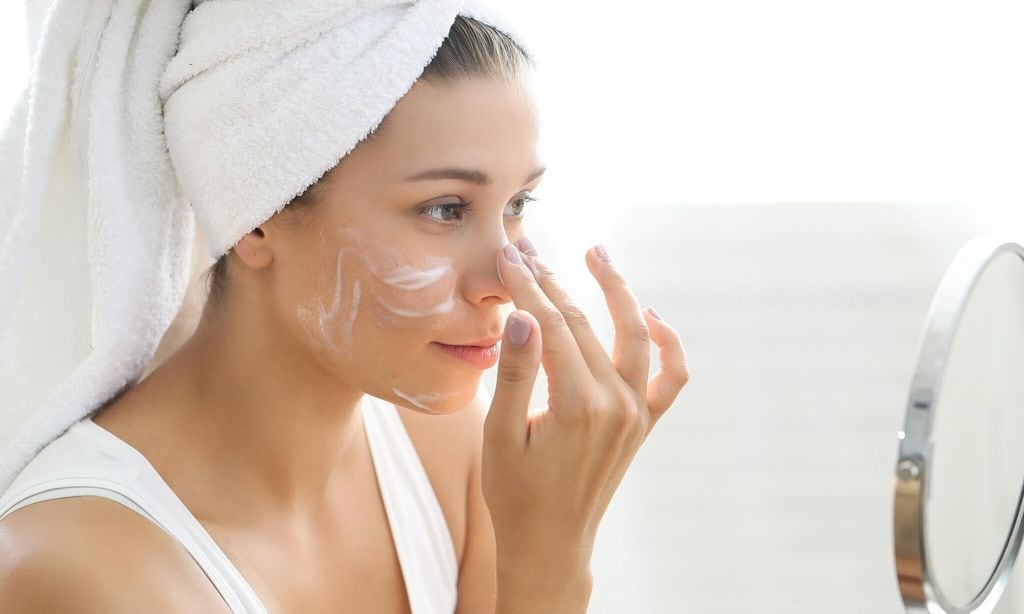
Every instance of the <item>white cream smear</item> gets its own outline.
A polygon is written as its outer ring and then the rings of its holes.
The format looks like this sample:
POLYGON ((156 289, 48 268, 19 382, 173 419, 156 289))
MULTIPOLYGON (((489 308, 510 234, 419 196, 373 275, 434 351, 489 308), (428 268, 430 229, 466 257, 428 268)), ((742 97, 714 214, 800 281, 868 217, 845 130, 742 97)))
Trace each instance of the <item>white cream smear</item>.
POLYGON ((408 290, 419 289, 438 282, 452 269, 449 265, 440 265, 429 269, 423 270, 416 269, 407 265, 399 265, 389 274, 380 279, 386 283, 395 287, 408 290))
POLYGON ((391 389, 396 395, 401 397, 416 406, 432 412, 432 408, 429 404, 434 403, 441 400, 458 394, 454 392, 446 393, 426 393, 419 395, 411 395, 403 392, 396 388, 391 389))
MULTIPOLYGON (((343 251, 339 251, 337 258, 336 271, 336 284, 332 302, 330 308, 325 311, 321 302, 318 306, 318 322, 321 335, 326 344, 330 346, 335 352, 340 351, 333 339, 327 323, 333 320, 341 307, 342 281, 342 262, 343 251)), ((350 329, 346 335, 345 333, 343 342, 350 346, 350 329)))
MULTIPOLYGON (((448 257, 426 257, 419 261, 420 267, 405 263, 402 254, 396 249, 364 241, 361 232, 352 228, 341 228, 334 235, 338 238, 347 239, 345 247, 337 248, 334 276, 335 280, 330 305, 326 305, 322 294, 299 305, 296 314, 308 335, 322 347, 327 347, 338 356, 351 350, 353 342, 353 332, 361 296, 361 279, 354 279, 349 292, 349 307, 343 314, 341 309, 345 295, 343 265, 348 256, 358 256, 367 264, 366 269, 395 292, 386 299, 378 292, 372 292, 370 315, 380 328, 401 329, 405 318, 422 318, 451 312, 455 306, 455 270, 448 257)), ((394 393, 419 408, 430 410, 430 405, 458 393, 426 393, 415 395, 393 388, 394 393)), ((321 251, 328 251, 327 232, 321 234, 321 251)))
POLYGON ((382 300, 378 298, 378 302, 389 311, 397 315, 412 318, 425 317, 448 312, 452 310, 455 302, 453 297, 449 296, 445 302, 438 304, 433 307, 423 310, 409 310, 391 306, 382 300))
POLYGON ((366 261, 371 271, 385 284, 397 290, 394 301, 386 299, 378 293, 374 298, 381 309, 375 309, 373 313, 375 319, 380 326, 390 328, 400 327, 402 322, 394 317, 404 318, 422 318, 450 312, 454 309, 455 271, 448 257, 429 257, 421 259, 426 265, 423 269, 406 264, 399 264, 387 270, 382 270, 381 261, 401 261, 401 255, 397 250, 377 247, 378 252, 384 252, 384 257, 371 258, 368 251, 366 261))

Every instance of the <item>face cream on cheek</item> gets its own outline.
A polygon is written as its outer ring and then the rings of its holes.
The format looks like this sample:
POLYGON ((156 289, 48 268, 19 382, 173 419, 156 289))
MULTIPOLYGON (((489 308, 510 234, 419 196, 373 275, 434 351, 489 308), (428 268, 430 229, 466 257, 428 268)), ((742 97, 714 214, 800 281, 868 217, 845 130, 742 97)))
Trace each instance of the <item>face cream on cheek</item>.
POLYGON ((350 244, 353 252, 359 255, 364 265, 363 271, 380 283, 365 286, 372 300, 373 306, 369 310, 379 327, 394 329, 412 325, 404 320, 428 317, 451 312, 455 306, 454 300, 456 271, 447 256, 430 256, 419 258, 414 264, 410 264, 402 252, 393 247, 365 239, 357 229, 345 227, 335 233, 350 244))
MULTIPOLYGON (((354 328, 361 302, 367 302, 366 310, 379 327, 398 329, 421 325, 411 320, 452 312, 455 306, 456 272, 449 258, 440 256, 421 258, 415 265, 408 263, 398 250, 363 241, 355 229, 347 228, 336 234, 344 239, 340 246, 336 240, 333 248, 321 242, 326 261, 334 261, 333 287, 330 293, 321 292, 297 307, 297 316, 310 339, 337 355, 352 352, 354 328), (336 251, 333 259, 326 258, 328 248, 336 251), (346 292, 346 279, 352 280, 346 292), (347 296, 348 308, 342 309, 347 296)), ((426 392, 416 394, 393 388, 393 393, 414 407, 433 413, 443 411, 434 408, 459 392, 426 392)))
POLYGON ((390 286, 404 290, 415 290, 424 288, 440 282, 453 268, 446 262, 426 269, 417 269, 407 265, 401 265, 397 266, 385 276, 381 277, 381 281, 390 286))
POLYGON ((442 302, 425 309, 404 309, 400 307, 389 304, 378 296, 378 301, 383 309, 375 311, 375 318, 383 325, 393 325, 397 322, 391 315, 407 318, 420 318, 450 312, 454 307, 455 302, 451 294, 442 302))
POLYGON ((420 260, 422 266, 412 266, 403 262, 400 255, 394 250, 387 250, 386 257, 376 260, 368 260, 369 268, 381 283, 376 288, 374 306, 371 310, 372 318, 383 328, 395 329, 415 325, 406 320, 435 316, 452 312, 455 307, 455 287, 456 271, 447 257, 430 257, 420 260), (398 264, 386 265, 381 262, 397 262, 398 264))
POLYGON ((318 322, 321 334, 324 335, 325 339, 330 340, 327 331, 326 323, 336 317, 341 304, 341 299, 343 287, 342 270, 343 258, 344 250, 340 250, 337 255, 337 259, 335 271, 335 286, 330 307, 325 311, 321 304, 318 322))
POLYGON ((348 320, 349 326, 355 321, 360 298, 360 280, 357 279, 354 283, 352 293, 353 297, 348 320))
POLYGON ((328 304, 321 294, 301 304, 296 313, 306 332, 318 345, 338 354, 351 351, 355 324, 363 293, 368 298, 366 310, 379 328, 399 330, 423 325, 414 320, 450 313, 455 310, 456 271, 447 256, 427 256, 410 265, 399 250, 363 239, 361 231, 345 226, 330 234, 324 231, 321 236, 321 251, 326 254, 332 248, 335 252, 334 288, 328 304), (341 312, 346 293, 349 301, 348 309, 341 312), (352 279, 350 290, 345 291, 345 278, 352 279), (347 273, 343 275, 343 265, 347 266, 347 273))
POLYGON ((350 294, 350 306, 345 315, 339 317, 344 295, 344 285, 343 266, 348 256, 353 254, 352 248, 342 247, 337 250, 333 275, 334 288, 332 292, 330 305, 325 305, 322 297, 318 296, 303 302, 296 308, 296 315, 308 336, 320 347, 329 349, 333 353, 338 355, 350 350, 352 343, 352 332, 358 309, 360 298, 360 280, 354 280, 350 294))

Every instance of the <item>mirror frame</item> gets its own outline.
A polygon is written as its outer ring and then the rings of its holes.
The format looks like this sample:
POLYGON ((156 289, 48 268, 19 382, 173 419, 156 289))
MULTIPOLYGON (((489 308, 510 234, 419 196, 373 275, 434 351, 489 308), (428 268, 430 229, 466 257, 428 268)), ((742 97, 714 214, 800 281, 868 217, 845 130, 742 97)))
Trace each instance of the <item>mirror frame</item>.
POLYGON ((895 474, 894 525, 894 550, 899 590, 907 612, 913 614, 990 614, 1006 588, 1022 539, 1021 491, 1018 496, 1013 522, 998 561, 984 587, 970 602, 962 606, 951 605, 928 569, 924 531, 926 519, 925 504, 929 494, 929 460, 932 456, 930 438, 935 406, 946 362, 965 307, 980 276, 995 257, 1004 253, 1015 253, 1024 260, 1024 246, 993 234, 982 234, 964 244, 947 269, 932 300, 918 346, 918 361, 911 383, 903 430, 898 432, 899 448, 895 474))

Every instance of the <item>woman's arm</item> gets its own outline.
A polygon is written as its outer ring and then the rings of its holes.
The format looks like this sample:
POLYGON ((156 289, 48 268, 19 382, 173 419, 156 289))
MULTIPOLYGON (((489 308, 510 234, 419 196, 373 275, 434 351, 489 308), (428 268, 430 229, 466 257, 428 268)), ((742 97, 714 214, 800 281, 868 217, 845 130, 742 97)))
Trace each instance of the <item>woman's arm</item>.
POLYGON ((494 614, 586 614, 593 586, 593 578, 588 567, 574 574, 554 573, 557 567, 549 568, 545 565, 532 562, 519 567, 503 564, 498 582, 497 601, 494 614))
POLYGON ((156 525, 121 504, 97 496, 79 496, 38 502, 22 508, 0 520, 0 612, 31 614, 35 613, 74 612, 81 614, 114 614, 144 612, 156 614, 190 612, 228 613, 230 609, 198 565, 175 540, 156 525))

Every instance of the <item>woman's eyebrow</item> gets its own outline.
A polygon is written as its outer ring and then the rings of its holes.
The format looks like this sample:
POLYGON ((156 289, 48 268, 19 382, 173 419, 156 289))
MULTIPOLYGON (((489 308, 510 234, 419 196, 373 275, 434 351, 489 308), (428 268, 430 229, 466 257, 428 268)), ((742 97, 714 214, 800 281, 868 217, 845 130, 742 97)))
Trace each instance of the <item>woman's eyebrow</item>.
MULTIPOLYGON (((454 179, 465 181, 480 185, 489 185, 492 181, 491 177, 481 170, 450 167, 452 168, 447 168, 433 169, 425 171, 406 177, 403 181, 409 182, 414 181, 431 180, 454 179)), ((524 184, 532 181, 538 177, 546 171, 546 167, 540 167, 536 169, 524 180, 524 184)))

